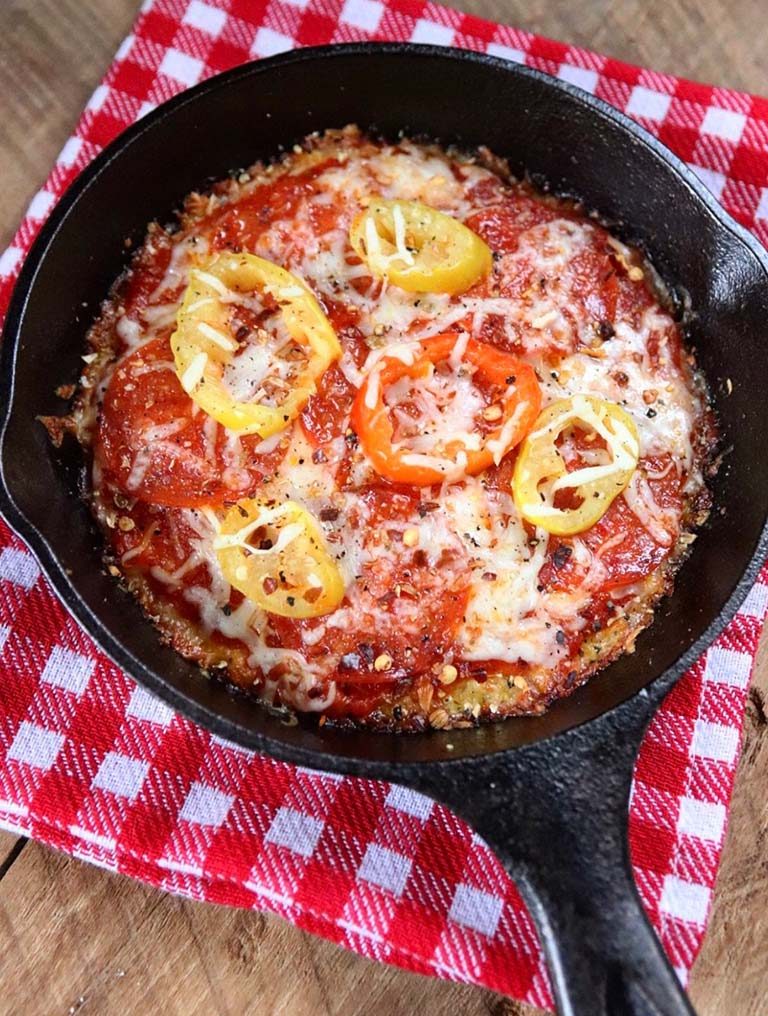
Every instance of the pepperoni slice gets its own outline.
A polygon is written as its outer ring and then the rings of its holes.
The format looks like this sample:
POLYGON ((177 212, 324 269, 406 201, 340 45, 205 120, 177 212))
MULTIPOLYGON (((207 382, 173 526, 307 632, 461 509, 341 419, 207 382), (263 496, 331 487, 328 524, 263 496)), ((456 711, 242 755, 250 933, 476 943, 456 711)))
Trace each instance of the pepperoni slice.
MULTIPOLYGON (((338 163, 332 159, 327 159, 298 174, 287 174, 257 188, 236 204, 224 206, 223 210, 218 210, 199 228, 211 236, 212 249, 217 250, 242 250, 255 251, 258 238, 276 222, 283 220, 289 225, 302 201, 316 191, 315 180, 320 173, 338 163)), ((330 226, 330 218, 323 223, 324 230, 330 226)))
POLYGON ((282 645, 300 650, 310 658, 334 654, 342 659, 336 672, 330 677, 338 683, 339 698, 335 708, 347 712, 351 703, 365 704, 361 716, 383 700, 398 683, 426 671, 450 649, 467 605, 470 572, 461 552, 453 551, 434 568, 422 549, 403 547, 402 532, 404 522, 419 526, 418 493, 376 486, 362 493, 370 539, 387 541, 391 552, 372 555, 356 582, 356 611, 339 626, 332 625, 322 618, 297 622, 273 616, 270 623, 282 645), (382 653, 391 657, 392 665, 387 671, 376 671, 374 662, 382 653), (313 632, 305 646, 302 634, 313 632), (317 639, 316 631, 322 627, 322 635, 317 639))
POLYGON ((121 293, 121 300, 126 314, 142 310, 148 305, 151 296, 161 283, 170 264, 172 251, 172 237, 164 231, 158 230, 154 233, 152 252, 142 250, 132 265, 132 269, 123 282, 121 293))
MULTIPOLYGON (((194 549, 195 531, 181 513, 172 509, 137 501, 129 508, 119 509, 120 518, 129 518, 133 524, 130 528, 117 525, 113 532, 113 546, 117 557, 121 559, 127 554, 126 568, 147 570, 156 566, 171 574, 187 562, 194 549)), ((188 583, 207 582, 206 565, 199 564, 185 571, 185 578, 188 583)), ((105 499, 107 504, 114 493, 113 483, 104 486, 105 499)))
MULTIPOLYGON (((593 553, 598 553, 606 574, 599 591, 612 589, 640 581, 652 573, 670 554, 672 547, 657 543, 637 516, 630 509, 623 496, 619 496, 599 521, 589 530, 579 537, 593 553)), ((581 577, 572 555, 572 540, 551 538, 548 547, 548 558, 540 573, 540 582, 548 588, 566 589, 577 583, 581 577)), ((642 465, 651 475, 648 482, 655 501, 660 507, 673 509, 678 514, 682 503, 679 474, 673 468, 658 478, 654 475, 663 473, 670 461, 668 457, 643 460, 642 465)))
POLYGON ((515 194, 502 202, 480 210, 468 218, 465 224, 482 238, 495 252, 510 253, 516 249, 521 235, 533 227, 562 217, 562 211, 521 194, 515 194))
POLYGON ((309 399, 300 417, 301 424, 306 434, 316 446, 327 444, 344 433, 353 401, 358 390, 349 382, 339 367, 335 363, 324 374, 319 383, 317 393, 309 399))
MULTIPOLYGON (((647 306, 649 301, 646 287, 632 284, 617 268, 614 252, 608 243, 608 235, 602 228, 595 226, 589 244, 569 260, 567 273, 559 283, 568 289, 568 310, 575 319, 585 317, 594 323, 601 338, 609 337, 619 309, 626 313, 647 306)), ((535 227, 555 220, 569 217, 566 211, 552 207, 523 195, 517 195, 514 199, 481 210, 467 220, 467 225, 474 230, 500 255, 515 254, 522 234, 535 227)), ((504 297, 521 298, 537 281, 534 260, 517 259, 500 265, 495 281, 504 297)))
POLYGON ((607 333, 598 331, 602 338, 607 338, 612 331, 612 324, 615 319, 619 292, 619 282, 614 263, 605 242, 605 238, 600 231, 594 237, 594 243, 573 257, 569 265, 570 280, 570 293, 582 304, 588 319, 603 329, 611 326, 607 333))
POLYGON ((197 408, 181 386, 174 369, 168 338, 159 338, 147 344, 122 362, 113 375, 104 398, 95 445, 95 456, 121 489, 131 496, 163 506, 187 507, 219 503, 248 494, 265 476, 274 472, 285 450, 280 443, 268 454, 258 452, 259 437, 243 438, 229 446, 226 431, 197 408))
MULTIPOLYGON (((300 417, 300 421, 306 435, 316 447, 324 445, 344 435, 357 389, 347 378, 337 362, 329 367, 318 381, 316 393, 310 397, 300 417)), ((341 337, 346 351, 357 367, 361 368, 369 351, 362 334, 356 326, 357 316, 353 309, 332 301, 325 301, 326 310, 333 327, 341 337)))

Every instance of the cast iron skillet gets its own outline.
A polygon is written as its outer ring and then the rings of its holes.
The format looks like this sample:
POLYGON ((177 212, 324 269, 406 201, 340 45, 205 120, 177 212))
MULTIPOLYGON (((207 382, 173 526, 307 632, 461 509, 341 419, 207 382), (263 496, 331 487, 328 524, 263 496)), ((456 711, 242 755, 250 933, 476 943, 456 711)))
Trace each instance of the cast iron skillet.
POLYGON ((2 352, 2 508, 9 522, 29 543, 64 603, 117 664, 171 706, 225 738, 297 764, 399 782, 449 805, 493 847, 532 910, 545 949, 561 1013, 584 1016, 692 1013, 640 904, 629 867, 626 826, 631 770, 642 734, 663 696, 731 618, 752 583, 767 547, 768 470, 757 468, 768 447, 768 417, 763 408, 768 366, 768 256, 721 208, 683 165, 643 130, 600 101, 535 71, 474 53, 398 44, 312 48, 242 67, 201 84, 159 108, 117 139, 79 178, 49 219, 24 267, 8 315, 2 352), (79 453, 70 443, 57 453, 35 417, 64 410, 53 390, 78 376, 85 331, 126 258, 124 237, 139 242, 150 219, 166 219, 187 192, 317 130, 352 122, 393 135, 402 130, 468 146, 484 144, 560 192, 575 194, 647 250, 666 281, 686 288, 695 312, 689 332, 711 384, 729 450, 716 484, 716 507, 676 585, 636 649, 541 719, 514 720, 480 729, 415 736, 364 735, 290 727, 212 682, 164 645, 134 602, 102 571, 99 535, 78 493, 79 453))

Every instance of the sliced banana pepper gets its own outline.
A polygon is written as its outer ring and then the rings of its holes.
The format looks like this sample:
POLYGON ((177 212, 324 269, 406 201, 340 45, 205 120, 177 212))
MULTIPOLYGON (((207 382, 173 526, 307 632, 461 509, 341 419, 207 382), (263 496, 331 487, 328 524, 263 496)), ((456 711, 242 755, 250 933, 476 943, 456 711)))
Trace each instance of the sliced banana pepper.
POLYGON ((331 613, 343 599, 345 589, 343 578, 329 550, 318 522, 304 507, 293 501, 278 503, 262 499, 243 499, 228 511, 214 540, 214 550, 226 580, 247 598, 271 613, 294 618, 306 618, 331 613))
POLYGON ((316 381, 333 361, 341 355, 341 348, 334 330, 314 296, 301 280, 277 265, 249 253, 224 253, 191 270, 190 279, 177 319, 177 327, 171 339, 176 371, 183 388, 205 412, 227 428, 245 434, 256 434, 265 438, 285 428, 301 411, 308 399, 316 390, 316 381), (294 342, 306 349, 307 359, 287 386, 284 382, 285 396, 275 406, 261 401, 237 402, 224 383, 224 370, 238 351, 238 345, 228 329, 230 306, 238 296, 265 292, 276 302, 286 329, 294 342))
POLYGON ((492 252, 480 237, 456 219, 431 207, 415 202, 374 198, 368 207, 355 218, 350 229, 350 242, 355 252, 366 264, 375 277, 386 278, 408 292, 462 293, 490 271, 492 266, 492 252))
POLYGON ((593 396, 576 395, 552 404, 541 413, 522 445, 515 467, 512 484, 513 498, 520 513, 526 520, 556 535, 573 535, 591 528, 603 515, 613 501, 629 484, 639 459, 639 437, 633 420, 620 406, 593 396), (592 431, 603 438, 611 458, 609 463, 568 471, 556 443, 562 432, 572 426, 592 431), (555 495, 567 490, 578 503, 576 507, 559 508, 554 505, 555 495))

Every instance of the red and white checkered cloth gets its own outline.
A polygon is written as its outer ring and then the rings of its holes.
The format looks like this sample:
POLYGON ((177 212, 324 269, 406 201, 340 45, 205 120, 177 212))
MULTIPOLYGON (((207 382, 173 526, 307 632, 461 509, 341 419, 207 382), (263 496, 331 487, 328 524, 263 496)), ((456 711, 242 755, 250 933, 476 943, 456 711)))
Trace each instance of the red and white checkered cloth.
MULTIPOLYGON (((104 657, 60 606, 26 548, 0 522, 0 824, 94 863, 196 899, 270 911, 364 955, 423 973, 476 983, 545 1007, 553 1004, 539 945, 521 900, 491 852, 453 815, 421 795, 395 786, 304 771, 237 749, 181 718, 133 683, 104 657)), ((487 51, 555 74, 627 111, 682 156, 735 217, 768 243, 768 100, 662 75, 417 0, 149 0, 30 208, 10 248, 0 257, 0 312, 5 308, 18 268, 42 221, 71 180, 110 139, 155 105, 201 79, 246 60, 302 45, 375 38, 449 44, 487 51)), ((702 942, 724 835, 750 674, 768 602, 768 569, 764 571, 738 615, 715 644, 679 683, 650 727, 637 764, 631 808, 631 841, 635 874, 644 903, 683 982, 702 942)))

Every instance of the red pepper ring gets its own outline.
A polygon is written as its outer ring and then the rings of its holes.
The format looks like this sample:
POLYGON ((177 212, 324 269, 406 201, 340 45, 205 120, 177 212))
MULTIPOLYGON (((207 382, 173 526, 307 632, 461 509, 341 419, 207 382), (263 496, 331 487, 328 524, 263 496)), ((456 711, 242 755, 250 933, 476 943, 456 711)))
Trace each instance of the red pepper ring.
POLYGON ((496 463, 523 439, 537 418, 541 407, 541 393, 534 369, 528 364, 493 346, 464 336, 457 332, 447 332, 418 344, 410 363, 393 350, 391 355, 384 354, 369 372, 355 399, 350 421, 370 462, 379 474, 395 482, 420 486, 458 480, 464 475, 476 475, 496 463), (491 402, 502 410, 497 425, 483 435, 480 448, 469 448, 460 438, 426 453, 415 452, 407 447, 407 439, 395 445, 393 423, 384 396, 388 388, 404 377, 416 379, 427 377, 434 366, 448 359, 458 341, 467 342, 460 362, 471 364, 475 369, 474 377, 488 387, 500 389, 504 393, 491 402))

